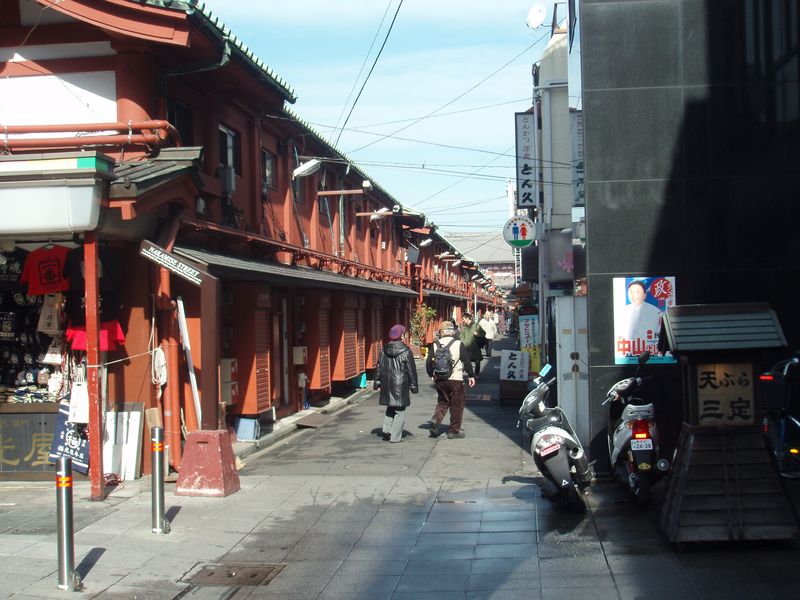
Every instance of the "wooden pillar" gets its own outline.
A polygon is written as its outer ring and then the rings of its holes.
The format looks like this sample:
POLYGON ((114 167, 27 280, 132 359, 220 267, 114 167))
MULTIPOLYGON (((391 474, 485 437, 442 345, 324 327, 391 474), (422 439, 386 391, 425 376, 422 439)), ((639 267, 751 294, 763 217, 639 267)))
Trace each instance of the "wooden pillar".
POLYGON ((99 368, 100 368, 98 298, 98 245, 96 231, 85 233, 84 244, 84 269, 87 348, 87 384, 89 400, 89 422, 88 426, 89 448, 89 469, 92 500, 103 500, 105 496, 102 457, 103 429, 102 423, 103 413, 101 403, 99 368))

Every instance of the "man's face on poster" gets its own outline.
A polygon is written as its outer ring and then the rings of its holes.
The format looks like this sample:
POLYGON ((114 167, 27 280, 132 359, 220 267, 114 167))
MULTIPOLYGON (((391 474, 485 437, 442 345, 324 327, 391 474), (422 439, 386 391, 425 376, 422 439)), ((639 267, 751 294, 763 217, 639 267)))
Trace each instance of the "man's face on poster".
POLYGON ((638 284, 631 284, 628 289, 628 297, 631 303, 637 306, 642 304, 645 300, 646 294, 642 286, 638 284))

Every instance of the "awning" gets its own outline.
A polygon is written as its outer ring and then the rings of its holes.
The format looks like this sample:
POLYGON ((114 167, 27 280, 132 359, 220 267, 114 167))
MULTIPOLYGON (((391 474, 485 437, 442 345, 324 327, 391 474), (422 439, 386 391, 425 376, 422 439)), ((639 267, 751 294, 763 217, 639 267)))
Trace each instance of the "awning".
POLYGON ((345 288, 356 291, 415 297, 418 293, 400 285, 351 277, 326 271, 306 267, 288 266, 272 263, 259 262, 252 260, 211 253, 204 250, 175 246, 172 252, 204 265, 209 273, 222 279, 246 281, 263 281, 269 283, 309 288, 341 289, 345 288))
POLYGON ((737 304, 709 304, 681 305, 669 307, 664 316, 662 330, 666 335, 668 350, 679 353, 697 351, 724 350, 742 350, 785 347, 786 341, 776 314, 766 303, 741 303, 737 304))
POLYGON ((431 290, 423 289, 423 296, 427 297, 438 298, 461 301, 465 300, 468 298, 445 292, 437 290, 431 290))

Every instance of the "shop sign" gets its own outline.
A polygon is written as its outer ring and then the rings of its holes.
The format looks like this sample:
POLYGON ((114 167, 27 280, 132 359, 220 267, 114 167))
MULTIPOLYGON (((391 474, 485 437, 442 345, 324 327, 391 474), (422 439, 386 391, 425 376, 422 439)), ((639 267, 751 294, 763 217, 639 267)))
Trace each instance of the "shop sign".
POLYGON ((56 419, 56 413, 0 413, 0 472, 16 472, 49 471, 50 467, 48 452, 51 448, 53 424, 56 419))
POLYGON ((539 315, 534 314, 532 315, 519 315, 519 326, 520 346, 521 350, 527 352, 530 358, 529 369, 530 380, 533 380, 538 373, 541 367, 540 363, 539 342, 539 315))
POLYGON ((173 254, 147 240, 143 240, 140 246, 140 254, 146 258, 165 268, 193 284, 199 286, 203 284, 205 278, 208 274, 192 266, 178 258, 173 254))
POLYGON ((747 363, 697 364, 697 404, 698 425, 707 426, 752 425, 754 421, 754 401, 752 364, 747 363))
POLYGON ((500 380, 505 381, 509 381, 528 382, 528 370, 529 360, 527 352, 512 350, 501 350, 500 373, 500 380))
POLYGON ((536 208, 539 194, 537 185, 536 152, 537 147, 536 138, 537 134, 535 113, 515 113, 516 139, 516 158, 517 200, 517 207, 521 209, 536 208))
POLYGON ((69 457, 72 461, 73 469, 84 474, 88 474, 89 466, 89 443, 82 427, 68 423, 69 407, 69 402, 60 402, 58 416, 52 441, 49 457, 53 463, 60 456, 69 457))

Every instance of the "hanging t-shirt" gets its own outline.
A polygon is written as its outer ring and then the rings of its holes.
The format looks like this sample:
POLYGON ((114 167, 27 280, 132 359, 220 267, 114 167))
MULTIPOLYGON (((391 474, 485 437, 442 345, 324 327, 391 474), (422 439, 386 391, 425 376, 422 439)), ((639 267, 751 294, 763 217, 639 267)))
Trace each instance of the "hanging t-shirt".
POLYGON ((19 279, 20 283, 28 284, 28 295, 44 295, 69 289, 69 279, 63 274, 69 249, 63 246, 54 245, 50 247, 42 247, 29 253, 26 259, 22 274, 19 279))
MULTIPOLYGON (((113 320, 101 323, 99 334, 99 351, 111 351, 116 350, 118 346, 125 343, 125 337, 119 321, 113 320)), ((85 351, 87 348, 87 336, 85 327, 75 327, 71 325, 67 327, 65 337, 72 350, 81 350, 85 351)))
MULTIPOLYGON (((110 248, 101 245, 98 249, 98 260, 97 271, 100 291, 111 291, 116 289, 114 278, 117 272, 115 257, 113 252, 110 248)), ((79 247, 70 251, 64 270, 64 275, 69 279, 70 285, 70 290, 84 290, 85 288, 84 247, 79 247)))

